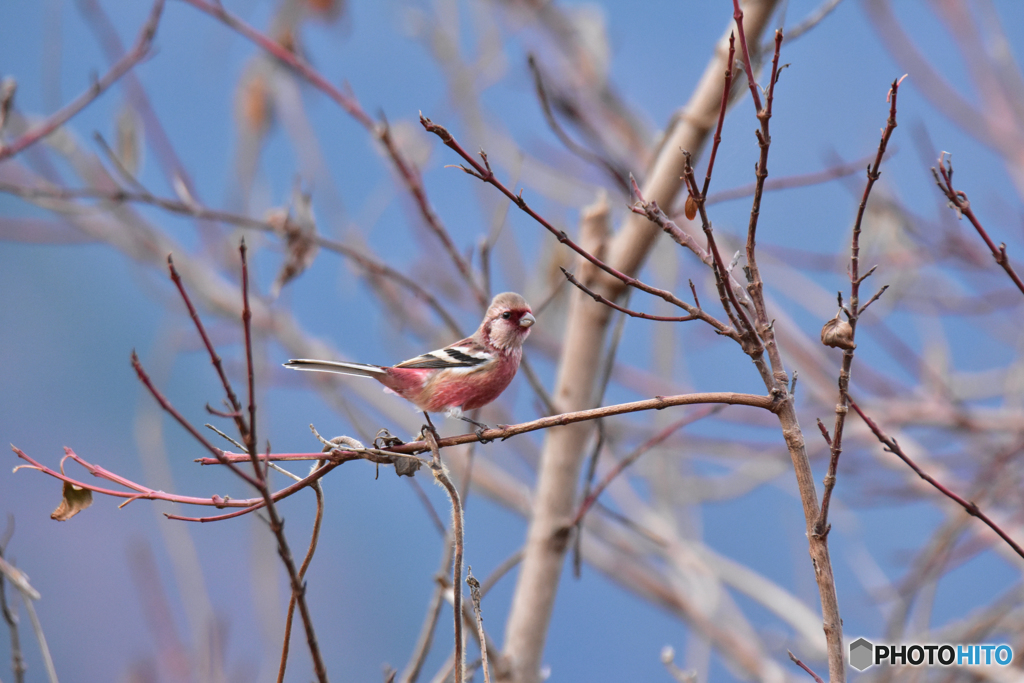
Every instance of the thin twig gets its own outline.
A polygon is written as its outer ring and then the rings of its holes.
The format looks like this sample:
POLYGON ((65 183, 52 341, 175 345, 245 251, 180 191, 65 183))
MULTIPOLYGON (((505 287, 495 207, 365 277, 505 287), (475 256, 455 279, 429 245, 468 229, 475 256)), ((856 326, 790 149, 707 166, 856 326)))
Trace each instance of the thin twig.
POLYGON ((454 659, 455 683, 463 683, 465 670, 462 627, 462 567, 464 551, 464 532, 462 512, 458 490, 451 481, 441 460, 439 443, 432 428, 424 430, 423 435, 432 453, 431 470, 435 478, 448 494, 452 508, 452 540, 454 548, 453 577, 452 581, 453 593, 455 655, 454 659))
POLYGON ((383 145, 399 176, 415 202, 426 224, 438 238, 481 306, 487 306, 486 297, 466 261, 455 246, 447 230, 431 206, 419 173, 411 161, 404 156, 395 143, 386 120, 376 121, 366 113, 354 95, 345 92, 334 86, 300 56, 254 28, 226 10, 218 3, 201 0, 184 0, 189 4, 215 18, 265 51, 298 74, 340 106, 383 145))
POLYGON ((828 516, 832 493, 835 486, 839 460, 841 455, 849 387, 855 350, 855 334, 860 314, 886 290, 886 285, 866 303, 860 307, 860 284, 872 273, 874 268, 860 276, 860 241, 863 219, 872 188, 880 175, 880 166, 884 158, 886 149, 897 124, 897 98, 900 79, 893 82, 887 98, 890 105, 889 115, 873 163, 867 167, 867 179, 852 232, 850 255, 850 301, 847 315, 850 328, 849 347, 844 348, 843 358, 838 378, 838 397, 835 410, 836 416, 829 445, 830 451, 829 467, 825 479, 820 511, 814 526, 814 534, 820 536, 829 533, 828 516))
POLYGON ((644 454, 664 441, 681 428, 715 413, 721 410, 721 405, 698 410, 671 424, 650 438, 616 464, 582 502, 571 524, 573 526, 581 523, 585 515, 612 481, 644 454))
POLYGON ((792 653, 791 651, 787 650, 790 659, 798 666, 810 675, 818 683, 824 683, 824 681, 812 670, 792 653))
POLYGON ((953 169, 951 161, 951 156, 944 152, 940 156, 938 162, 938 170, 934 167, 931 169, 937 185, 946 197, 951 208, 957 212, 958 216, 966 216, 988 247, 999 266, 1004 270, 1020 291, 1024 294, 1024 282, 1011 265, 1007 253, 1005 243, 1001 243, 998 248, 974 213, 966 193, 954 189, 952 182, 953 169))
POLYGON ((261 463, 257 448, 255 378, 251 326, 252 313, 249 298, 248 266, 246 245, 243 239, 239 247, 241 263, 242 293, 243 301, 242 318, 245 336, 246 363, 248 374, 248 407, 249 421, 246 442, 257 482, 257 489, 263 497, 270 528, 277 542, 279 555, 288 575, 293 599, 297 603, 304 627, 315 674, 320 683, 327 683, 327 675, 306 599, 306 587, 297 569, 283 528, 285 523, 278 513, 270 487, 266 469, 261 463))
POLYGON ((244 441, 247 437, 248 428, 242 415, 242 407, 224 371, 222 360, 216 351, 192 302, 174 265, 172 255, 168 254, 167 261, 170 275, 208 352, 212 363, 220 379, 232 411, 236 427, 244 441))
POLYGON ((552 131, 568 150, 586 162, 601 167, 612 179, 627 196, 629 192, 628 172, 615 166, 612 162, 577 143, 565 132, 554 115, 540 68, 533 54, 529 54, 528 59, 528 65, 533 76, 535 89, 546 121, 552 131))
POLYGON ((476 621, 481 657, 481 666, 483 671, 485 683, 490 683, 490 677, 488 664, 487 639, 483 625, 481 603, 481 585, 473 575, 470 567, 467 567, 467 574, 466 583, 470 586, 471 592, 471 600, 476 621))
MULTIPOLYGON (((754 75, 743 24, 743 19, 744 15, 740 5, 739 0, 733 0, 734 10, 733 18, 737 26, 737 31, 739 35, 740 47, 742 62, 747 76, 748 84, 756 111, 760 113, 762 109, 760 88, 756 82, 754 75)), ((782 33, 777 30, 777 34, 782 33)))
POLYGON ((733 68, 735 60, 735 38, 734 33, 730 33, 728 54, 720 109, 711 151, 709 157, 704 183, 699 196, 701 202, 707 202, 707 195, 718 150, 722 139, 721 134, 732 88, 733 68))
POLYGON ((104 76, 93 83, 90 88, 69 104, 29 130, 9 145, 4 145, 0 140, 0 162, 15 155, 49 135, 63 125, 93 101, 125 74, 145 58, 148 54, 160 20, 164 4, 164 0, 156 0, 146 22, 140 32, 133 48, 112 66, 104 76))
MULTIPOLYGON (((24 676, 27 666, 21 648, 20 640, 19 621, 16 611, 8 604, 6 596, 5 577, 4 573, 0 571, 0 612, 8 626, 10 641, 10 649, 11 665, 15 683, 24 683, 24 676)), ((14 533, 14 516, 9 513, 7 524, 3 536, 0 540, 0 560, 4 560, 4 553, 14 533)))
POLYGON ((421 114, 420 121, 425 130, 438 136, 444 144, 461 156, 471 167, 459 166, 463 171, 476 178, 495 187, 519 208, 555 236, 558 241, 571 249, 599 268, 627 285, 661 298, 691 313, 696 313, 690 305, 679 299, 669 291, 651 286, 616 269, 605 263, 573 241, 563 230, 559 230, 530 207, 520 194, 515 193, 507 187, 494 175, 485 152, 480 151, 481 163, 466 151, 445 127, 435 123, 421 114))
MULTIPOLYGON (((317 508, 309 547, 298 573, 300 580, 303 579, 317 547, 323 519, 324 505, 324 495, 321 483, 318 479, 312 486, 316 496, 317 508)), ((285 630, 282 648, 281 660, 278 674, 277 683, 283 683, 289 653, 292 624, 296 605, 296 596, 293 591, 286 614, 285 630)), ((315 469, 323 466, 323 461, 314 466, 315 469)))
POLYGON ((565 268, 560 266, 560 269, 568 281, 589 296, 596 302, 601 303, 615 310, 630 316, 654 321, 667 322, 684 322, 701 319, 701 315, 673 316, 661 316, 649 314, 629 309, 609 300, 601 295, 596 293, 581 282, 571 273, 565 268))
POLYGON ((968 514, 977 518, 985 524, 1001 538, 1020 556, 1024 559, 1024 549, 1015 541, 995 522, 979 509, 977 505, 964 499, 943 485, 926 473, 903 451, 894 438, 887 436, 873 420, 867 416, 851 397, 847 397, 850 407, 854 409, 879 441, 885 446, 885 450, 893 453, 912 469, 919 477, 930 484, 943 494, 964 508, 968 514))

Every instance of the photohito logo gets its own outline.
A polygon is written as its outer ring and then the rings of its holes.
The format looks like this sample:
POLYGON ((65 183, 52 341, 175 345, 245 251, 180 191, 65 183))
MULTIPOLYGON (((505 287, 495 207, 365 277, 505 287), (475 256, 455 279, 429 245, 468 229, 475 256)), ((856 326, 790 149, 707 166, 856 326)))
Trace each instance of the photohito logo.
POLYGON ((914 644, 908 645, 874 644, 863 638, 859 638, 849 644, 849 660, 852 667, 861 671, 878 664, 921 666, 977 666, 994 665, 1007 666, 1013 661, 1013 652, 1011 647, 1005 644, 976 644, 970 645, 956 644, 914 644))

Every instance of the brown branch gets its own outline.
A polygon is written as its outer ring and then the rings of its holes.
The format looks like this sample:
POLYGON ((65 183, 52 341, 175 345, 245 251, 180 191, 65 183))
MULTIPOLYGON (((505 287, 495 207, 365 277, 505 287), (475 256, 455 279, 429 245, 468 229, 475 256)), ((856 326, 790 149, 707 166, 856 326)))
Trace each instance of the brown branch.
POLYGON ((480 180, 495 187, 519 208, 550 232, 561 243, 565 245, 605 272, 627 285, 656 296, 691 313, 695 313, 691 306, 676 297, 671 292, 648 285, 608 265, 573 241, 564 231, 558 229, 531 208, 521 195, 513 192, 496 177, 491 169, 486 153, 481 151, 482 164, 466 151, 445 127, 435 123, 421 114, 420 121, 425 130, 438 136, 446 146, 450 148, 470 164, 470 168, 459 166, 463 171, 480 180))
MULTIPOLYGON (((438 439, 438 446, 443 448, 481 441, 504 440, 520 434, 623 414, 651 410, 660 410, 674 406, 708 404, 743 405, 775 412, 778 408, 777 402, 770 396, 724 392, 709 392, 668 396, 659 396, 655 398, 544 417, 528 422, 482 430, 478 433, 470 433, 438 439)), ((272 455, 268 459, 275 461, 328 459, 339 464, 356 459, 365 459, 383 464, 393 464, 395 456, 408 456, 429 451, 429 445, 421 440, 374 451, 353 452, 343 448, 339 448, 326 455, 322 453, 288 453, 272 455)), ((233 462, 248 460, 248 455, 224 452, 224 461, 233 462)), ((223 464, 218 458, 203 457, 195 461, 205 465, 223 464)))
POLYGON ((707 251, 722 306, 729 317, 735 331, 734 338, 754 361, 767 385, 771 379, 760 360, 763 350, 762 344, 734 290, 732 277, 720 253, 704 203, 698 196, 698 190, 689 152, 684 151, 684 165, 683 178, 691 196, 696 197, 697 208, 701 218, 702 228, 707 241, 707 251))
POLYGON ((675 316, 659 316, 632 310, 615 303, 596 293, 581 282, 571 273, 560 265, 560 269, 568 281, 592 298, 596 302, 601 303, 627 315, 648 320, 666 322, 684 322, 701 319, 701 315, 675 316))
POLYGON ((894 438, 887 436, 875 422, 865 414, 852 398, 847 397, 849 404, 857 413, 880 442, 884 445, 886 450, 896 455, 920 477, 946 496, 962 507, 968 514, 977 518, 985 524, 1010 546, 1020 557, 1024 558, 1024 549, 1016 542, 995 522, 979 509, 977 505, 964 499, 943 485, 925 472, 903 451, 894 438))
MULTIPOLYGON (((847 313, 850 328, 848 346, 844 348, 843 359, 838 378, 838 395, 835 421, 829 446, 830 458, 828 470, 824 480, 824 487, 819 515, 814 527, 814 534, 820 536, 828 534, 828 514, 832 493, 835 486, 838 463, 841 455, 849 386, 855 349, 854 339, 860 314, 885 291, 884 287, 860 307, 860 285, 875 269, 870 270, 861 277, 860 272, 860 240, 863 219, 872 188, 880 175, 880 168, 888 144, 897 125, 897 96, 901 78, 892 83, 887 99, 890 105, 889 116, 877 149, 874 161, 867 169, 867 179, 852 232, 850 254, 850 303, 847 313)), ((842 294, 839 303, 842 309, 842 294)))
MULTIPOLYGON (((298 573, 299 579, 303 580, 317 547, 323 519, 324 505, 323 489, 318 479, 311 485, 316 495, 317 508, 309 547, 298 573)), ((297 596, 293 591, 287 609, 281 658, 277 680, 277 683, 283 683, 289 653, 291 632, 297 596)), ((323 465, 322 462, 317 468, 323 465)))
MULTIPOLYGON (((782 361, 765 306, 763 295, 763 285, 756 259, 756 235, 765 180, 768 175, 768 160, 771 142, 770 125, 781 47, 783 36, 781 31, 776 31, 771 73, 763 110, 760 105, 760 99, 754 96, 760 128, 756 133, 760 151, 755 173, 755 188, 748 225, 746 248, 747 291, 753 303, 757 326, 754 331, 766 349, 773 373, 778 378, 784 371, 782 361)), ((733 0, 737 18, 737 25, 751 89, 756 93, 758 87, 753 80, 742 24, 742 13, 739 8, 738 0, 733 0)))
POLYGON ((446 468, 440 458, 440 447, 432 426, 423 430, 424 439, 428 445, 432 454, 430 468, 435 478, 448 494, 452 508, 452 541, 454 545, 453 577, 452 581, 453 593, 453 601, 455 653, 454 658, 454 683, 463 683, 465 672, 465 665, 463 647, 462 620, 462 568, 464 552, 464 536, 463 513, 458 491, 448 476, 446 468))
POLYGON ((965 193, 954 189, 952 182, 953 169, 950 156, 943 152, 938 159, 938 169, 932 167, 931 171, 939 188, 947 198, 950 208, 954 209, 959 217, 966 216, 990 250, 997 264, 1004 270, 1020 291, 1024 294, 1024 282, 1011 265, 1007 254, 1005 242, 997 247, 975 214, 965 193))
POLYGON ((132 49, 113 65, 109 71, 76 99, 35 126, 10 144, 5 146, 0 139, 0 161, 13 157, 31 145, 46 137, 66 123, 97 98, 119 79, 145 58, 148 54, 160 20, 164 4, 164 0, 156 0, 150 12, 149 17, 141 30, 132 49))
POLYGON ((277 542, 279 555, 288 575, 292 593, 292 599, 297 603, 304 627, 315 674, 320 683, 327 683, 327 675, 306 598, 306 587, 296 567, 284 530, 284 521, 278 513, 270 487, 267 469, 259 458, 256 425, 256 410, 255 377, 251 325, 252 312, 250 308, 247 251, 244 239, 239 244, 241 264, 241 283, 243 303, 242 320, 244 329, 246 360, 248 379, 248 406, 249 422, 245 442, 257 482, 257 489, 263 498, 270 528, 277 542))

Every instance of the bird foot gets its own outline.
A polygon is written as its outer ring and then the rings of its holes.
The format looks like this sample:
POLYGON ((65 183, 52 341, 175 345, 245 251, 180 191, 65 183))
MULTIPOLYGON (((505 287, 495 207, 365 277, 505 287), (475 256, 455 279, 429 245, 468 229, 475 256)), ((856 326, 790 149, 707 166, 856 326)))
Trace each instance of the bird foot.
POLYGON ((480 443, 483 444, 491 443, 494 439, 488 439, 483 436, 484 432, 490 428, 485 425, 479 425, 475 431, 475 433, 478 438, 480 443))

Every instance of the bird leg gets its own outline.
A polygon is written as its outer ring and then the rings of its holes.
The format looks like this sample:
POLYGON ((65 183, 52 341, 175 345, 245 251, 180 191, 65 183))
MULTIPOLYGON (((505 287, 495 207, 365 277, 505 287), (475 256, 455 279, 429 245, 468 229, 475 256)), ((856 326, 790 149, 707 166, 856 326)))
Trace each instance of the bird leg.
POLYGON ((478 428, 474 432, 480 440, 480 443, 490 443, 492 439, 486 439, 482 436, 484 431, 491 428, 487 425, 464 415, 459 415, 458 418, 464 421, 473 424, 478 428))

